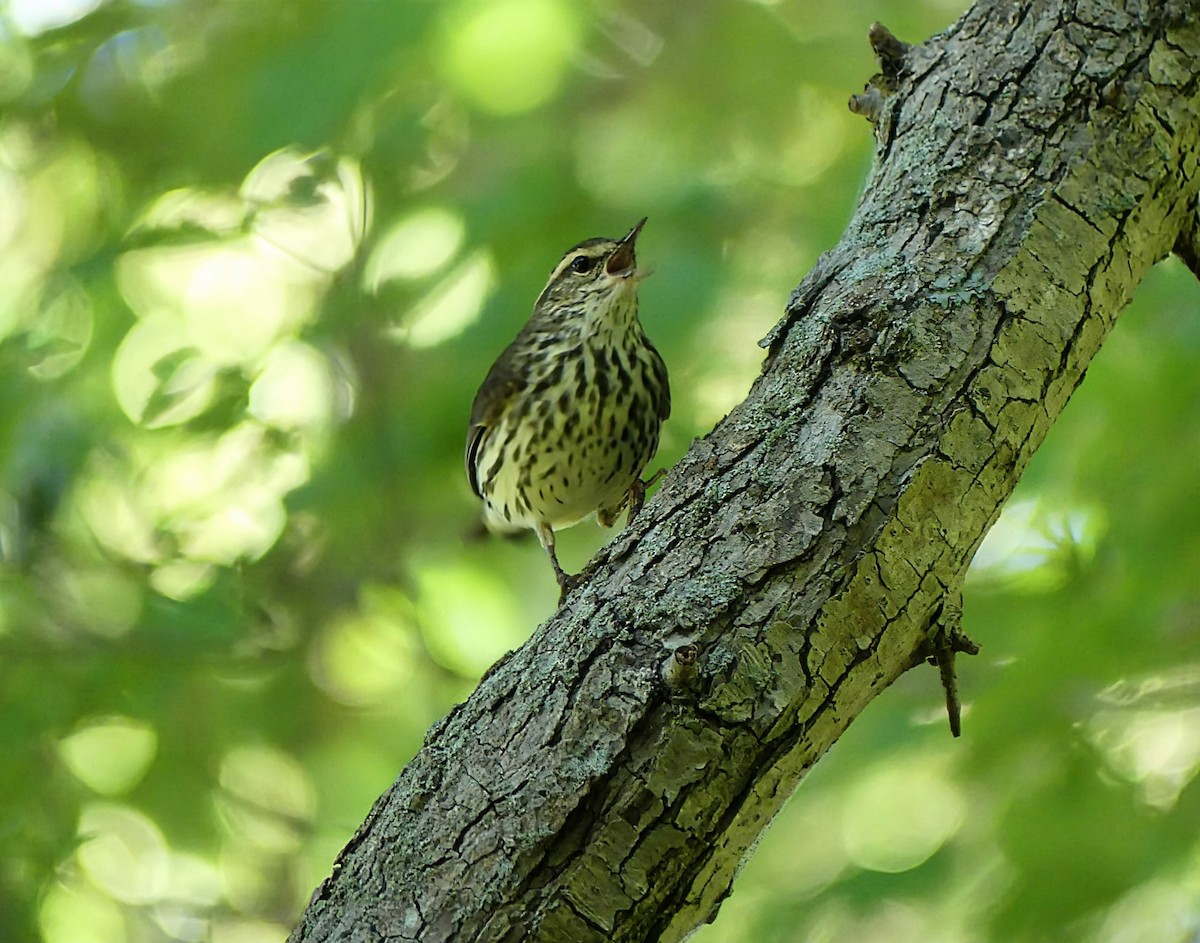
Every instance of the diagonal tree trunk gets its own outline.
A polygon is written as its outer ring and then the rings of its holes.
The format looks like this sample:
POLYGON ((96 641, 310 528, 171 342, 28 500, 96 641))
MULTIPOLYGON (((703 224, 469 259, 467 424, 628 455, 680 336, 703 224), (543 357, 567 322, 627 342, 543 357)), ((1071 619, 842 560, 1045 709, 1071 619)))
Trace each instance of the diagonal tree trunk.
POLYGON ((951 619, 967 563, 1143 274, 1174 247, 1195 264, 1200 160, 1200 4, 1193 0, 982 0, 950 30, 919 47, 905 48, 878 29, 871 34, 885 72, 851 106, 872 117, 879 143, 877 164, 848 231, 795 291, 770 338, 767 362, 748 399, 685 456, 633 526, 597 556, 586 581, 524 647, 497 665, 468 700, 431 731, 424 748, 376 805, 313 899, 291 940, 675 941, 715 914, 744 856, 799 781, 869 701, 926 654, 940 624, 951 619))

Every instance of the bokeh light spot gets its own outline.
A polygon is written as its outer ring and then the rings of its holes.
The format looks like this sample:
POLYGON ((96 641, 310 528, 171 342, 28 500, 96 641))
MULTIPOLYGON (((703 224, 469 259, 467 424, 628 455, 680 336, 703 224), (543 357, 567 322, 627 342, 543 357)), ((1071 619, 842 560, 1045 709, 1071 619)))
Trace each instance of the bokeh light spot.
POLYGON ((119 906, 112 898, 87 884, 58 882, 49 887, 41 904, 39 914, 39 925, 42 943, 124 943, 128 938, 124 917, 119 906))
POLYGON ((192 854, 172 852, 169 857, 169 879, 160 902, 153 912, 154 921, 166 931, 174 941, 203 941, 209 925, 208 913, 221 899, 222 886, 219 872, 213 862, 192 854))
POLYGON ((393 280, 414 280, 434 274, 450 262, 461 246, 465 236, 465 225, 461 216, 443 208, 431 207, 408 215, 397 221, 378 241, 365 267, 364 282, 369 291, 377 292, 382 285, 393 280))
POLYGON ((402 326, 393 333, 416 349, 433 347, 457 335, 477 319, 486 300, 495 287, 495 270, 489 254, 480 250, 468 258, 418 302, 402 326))
POLYGON ((115 567, 104 566, 82 567, 62 574, 59 584, 64 611, 71 614, 78 624, 99 637, 113 639, 126 635, 134 626, 141 612, 144 590, 140 578, 115 567))
POLYGON ((411 603, 397 592, 368 587, 364 589, 361 608, 336 619, 326 627, 313 648, 310 663, 314 681, 332 698, 342 703, 355 706, 373 705, 395 695, 415 670, 411 620, 407 615, 411 610, 411 603))
POLYGON ((94 324, 92 304, 86 292, 73 280, 65 278, 48 287, 41 304, 27 324, 26 344, 31 356, 30 371, 37 379, 48 380, 61 376, 76 366, 83 357, 92 339, 94 324))
POLYGON ((180 551, 194 561, 229 564, 240 558, 257 558, 273 545, 287 520, 281 496, 307 479, 308 463, 296 453, 272 453, 264 440, 267 432, 255 422, 245 422, 210 440, 194 440, 148 463, 139 498, 152 508, 155 517, 174 532, 180 551))
POLYGON ((286 260, 307 270, 310 276, 329 275, 342 268, 353 259, 371 221, 372 204, 370 189, 358 163, 347 157, 338 158, 327 152, 304 153, 288 148, 270 154, 247 175, 239 192, 250 208, 254 236, 266 256, 276 252, 286 260))
POLYGON ((673 122, 664 122, 659 111, 649 107, 631 107, 603 110, 579 122, 575 145, 577 172, 580 184, 598 200, 628 207, 653 206, 680 199, 696 185, 696 177, 701 171, 685 130, 673 122))
POLYGON ((1194 698, 1196 684, 1195 667, 1178 669, 1173 675, 1144 679, 1139 685, 1119 684, 1100 695, 1100 700, 1115 705, 1098 711, 1088 722, 1086 728, 1089 738, 1103 754, 1110 768, 1123 779, 1137 786, 1142 802, 1152 808, 1166 811, 1175 805, 1183 791, 1200 771, 1200 707, 1168 705, 1168 698, 1194 698), (1124 695, 1115 692, 1128 688, 1124 695))
POLYGON ((113 388, 118 404, 129 419, 135 423, 143 422, 151 428, 180 424, 200 414, 210 403, 215 389, 216 367, 194 354, 178 320, 164 316, 144 320, 134 325, 123 339, 114 356, 111 369, 113 388))
POLYGON ((961 792, 927 756, 885 763, 856 783, 844 807, 843 840, 849 861, 863 868, 888 873, 907 871, 925 862, 957 831, 965 815, 966 804, 961 792))
POLYGON ((8 0, 8 17, 17 30, 29 36, 34 36, 47 31, 64 27, 79 20, 93 12, 100 7, 103 0, 8 0))
POLYGON ((268 355, 261 372, 249 390, 249 413, 269 426, 290 430, 325 426, 331 421, 334 397, 333 380, 327 359, 316 348, 299 341, 289 341, 275 346, 268 355))
POLYGON ((155 568, 151 574, 149 582, 152 589, 164 597, 181 601, 191 598, 203 592, 211 586, 216 576, 216 569, 213 565, 186 560, 172 560, 155 568))
POLYGON ((94 791, 105 796, 115 796, 125 793, 141 780, 153 759, 157 748, 157 735, 152 727, 130 718, 120 716, 85 723, 59 742, 58 749, 63 762, 75 777, 94 791))
POLYGON ((98 459, 78 489, 76 502, 82 517, 98 541, 109 550, 139 563, 153 563, 162 556, 155 528, 144 508, 139 505, 116 463, 98 459))
POLYGON ((505 652, 518 646, 525 640, 526 632, 514 607, 513 597, 504 582, 496 575, 457 565, 434 565, 418 570, 420 625, 428 648, 433 656, 445 666, 467 677, 478 677, 505 652))
POLYGON ((158 899, 165 885, 167 874, 167 844, 157 825, 142 813, 126 806, 105 804, 94 804, 85 808, 80 819, 79 831, 82 842, 76 856, 81 868, 95 885, 119 901, 132 904, 148 904, 158 899))
POLYGON ((533 108, 549 99, 557 90, 579 41, 580 27, 572 8, 556 0, 477 0, 459 4, 447 31, 448 41, 444 64, 448 79, 479 108, 498 115, 516 114, 533 108))
POLYGON ((235 747, 226 754, 221 764, 219 777, 220 787, 217 803, 222 820, 231 837, 260 851, 282 853, 296 850, 311 821, 316 805, 312 783, 302 766, 292 756, 270 746, 248 746, 235 747))
POLYGON ((1098 509, 1045 499, 1014 501, 1006 506, 978 549, 968 572, 968 579, 974 582, 1003 585, 1028 592, 1049 592, 1062 586, 1080 564, 1090 561, 1106 528, 1104 515, 1098 509))

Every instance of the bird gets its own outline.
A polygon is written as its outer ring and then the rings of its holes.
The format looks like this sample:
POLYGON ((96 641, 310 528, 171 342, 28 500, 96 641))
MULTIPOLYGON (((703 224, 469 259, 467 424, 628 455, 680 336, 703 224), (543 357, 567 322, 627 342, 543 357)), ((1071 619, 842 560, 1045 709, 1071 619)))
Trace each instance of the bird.
POLYGON ((624 509, 630 522, 640 511, 646 491, 663 473, 643 482, 642 472, 657 450, 662 423, 669 417, 671 406, 668 372, 661 356, 645 334, 638 316, 638 285, 650 273, 637 267, 635 248, 645 220, 644 216, 622 239, 589 238, 570 248, 554 267, 524 326, 491 366, 472 403, 465 453, 466 474, 473 492, 482 502, 482 520, 488 531, 510 535, 532 529, 549 556, 563 601, 579 579, 562 571, 555 549, 555 532, 595 514, 600 525, 610 528, 624 509))

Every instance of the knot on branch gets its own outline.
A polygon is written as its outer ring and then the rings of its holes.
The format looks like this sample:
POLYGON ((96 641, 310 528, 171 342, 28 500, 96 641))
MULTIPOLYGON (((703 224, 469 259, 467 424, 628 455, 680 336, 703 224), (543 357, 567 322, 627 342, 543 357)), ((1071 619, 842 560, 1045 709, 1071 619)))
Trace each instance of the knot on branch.
POLYGON ((689 643, 674 650, 663 663, 661 670, 662 679, 674 698, 684 697, 696 688, 699 676, 698 662, 702 649, 700 643, 689 643))
POLYGON ((896 91, 900 81, 909 74, 909 45, 901 41, 879 22, 874 22, 868 32, 868 40, 876 56, 881 71, 869 80, 862 93, 851 97, 848 106, 852 113, 863 115, 879 128, 884 116, 884 104, 887 98, 896 91))
POLYGON ((882 24, 877 21, 872 24, 868 32, 868 40, 875 54, 884 77, 896 81, 904 77, 908 71, 908 54, 910 46, 897 38, 882 24))
POLYGON ((949 591, 935 612, 930 624, 938 629, 922 646, 918 653, 918 663, 923 661, 938 668, 942 685, 945 693, 947 713, 952 736, 958 738, 961 734, 961 705, 958 690, 955 661, 958 654, 978 655, 980 646, 961 632, 962 612, 961 590, 956 588, 949 591))

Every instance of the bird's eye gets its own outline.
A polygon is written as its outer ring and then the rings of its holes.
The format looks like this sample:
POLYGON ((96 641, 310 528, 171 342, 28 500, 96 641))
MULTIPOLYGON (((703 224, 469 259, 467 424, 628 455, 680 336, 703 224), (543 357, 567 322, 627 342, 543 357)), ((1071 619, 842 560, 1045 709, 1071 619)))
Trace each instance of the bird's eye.
POLYGON ((571 261, 570 266, 571 271, 577 274, 583 275, 589 273, 594 267, 596 263, 595 259, 584 256, 578 256, 571 261))

